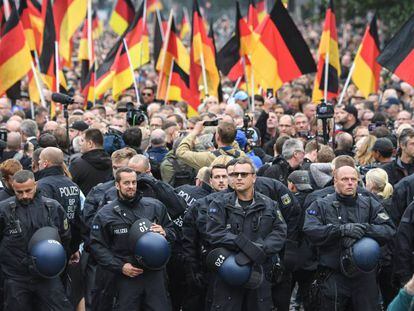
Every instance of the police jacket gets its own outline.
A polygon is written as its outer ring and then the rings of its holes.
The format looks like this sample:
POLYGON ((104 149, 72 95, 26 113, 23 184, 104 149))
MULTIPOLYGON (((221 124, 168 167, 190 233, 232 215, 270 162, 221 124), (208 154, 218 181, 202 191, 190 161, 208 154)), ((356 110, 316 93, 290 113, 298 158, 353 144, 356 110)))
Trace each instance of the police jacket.
POLYGON ((340 226, 349 223, 362 223, 367 225, 365 236, 375 239, 381 245, 383 245, 392 238, 395 232, 394 226, 390 218, 382 205, 377 201, 370 197, 365 197, 359 194, 354 198, 343 197, 334 193, 316 201, 306 210, 305 221, 303 228, 304 232, 311 242, 318 247, 320 256, 318 265, 328 267, 335 270, 339 269, 339 261, 342 248, 341 241, 342 240, 340 226))
POLYGON ((267 177, 257 176, 255 184, 255 190, 277 202, 279 207, 286 222, 287 226, 287 233, 289 239, 296 240, 301 229, 300 223, 301 209, 299 203, 295 197, 287 187, 281 182, 277 180, 267 177))
POLYGON ((397 183, 402 179, 407 176, 411 175, 414 171, 408 171, 403 165, 400 158, 399 157, 390 162, 385 164, 380 167, 386 171, 388 175, 389 183, 394 186, 397 183))
POLYGON ((105 269, 118 274, 122 273, 122 268, 125 263, 137 264, 130 247, 128 238, 129 230, 133 223, 138 219, 145 218, 154 223, 161 225, 165 229, 167 241, 173 242, 175 238, 175 233, 172 227, 172 223, 168 216, 165 206, 156 199, 142 197, 138 195, 135 199, 128 201, 119 198, 99 209, 92 223, 90 248, 92 254, 97 261, 99 265, 105 269))
POLYGON ((209 243, 214 247, 224 247, 237 252, 238 248, 235 243, 235 239, 242 234, 246 237, 263 251, 267 257, 277 254, 282 248, 285 242, 287 231, 285 222, 276 202, 261 194, 255 191, 253 203, 244 210, 238 203, 236 192, 233 192, 216 197, 209 206, 207 212, 207 221, 206 230, 209 243))
POLYGON ((208 185, 204 183, 203 182, 202 186, 184 185, 175 188, 175 193, 179 196, 183 198, 186 203, 187 207, 191 207, 197 200, 206 196, 212 193, 213 189, 208 185))
POLYGON ((61 206, 65 209, 67 216, 71 226, 71 249, 72 253, 77 251, 81 242, 81 225, 80 214, 81 210, 80 189, 72 180, 65 176, 62 168, 58 166, 53 166, 48 168, 44 169, 39 172, 39 179, 37 183, 37 186, 43 196, 53 199, 59 202, 61 206))
POLYGON ((65 212, 62 206, 55 200, 44 197, 38 192, 37 192, 32 202, 27 205, 23 205, 13 197, 6 200, 0 203, 0 262, 2 270, 7 278, 24 281, 29 280, 36 276, 30 267, 32 265, 32 261, 28 253, 28 243, 35 232, 39 229, 46 226, 57 227, 62 244, 67 250, 70 242, 70 230, 68 220, 65 212))
POLYGON ((401 286, 410 280, 414 272, 414 202, 407 207, 404 213, 400 223, 398 227, 397 233, 395 239, 395 250, 394 254, 398 254, 394 258, 394 273, 397 280, 401 286))
POLYGON ((88 195, 86 196, 83 209, 81 213, 82 225, 82 235, 85 245, 86 250, 89 250, 90 230, 93 219, 95 216, 99 206, 103 206, 102 204, 103 198, 105 194, 109 189, 114 187, 115 183, 114 179, 103 183, 99 184, 92 188, 88 195))
POLYGON ((203 258, 203 252, 208 252, 207 240, 208 240, 206 227, 207 219, 207 209, 211 202, 216 198, 228 192, 230 190, 224 190, 226 191, 214 192, 200 199, 191 206, 188 209, 184 216, 182 227, 182 251, 187 263, 194 267, 199 267, 203 258))
POLYGON ((0 202, 9 198, 13 196, 14 196, 14 194, 13 190, 8 188, 8 187, 4 185, 5 186, 4 188, 0 190, 0 202))
POLYGON ((414 199, 414 174, 401 179, 394 187, 393 196, 393 206, 392 211, 390 215, 397 227, 400 222, 401 217, 403 216, 404 212, 409 205, 414 199))

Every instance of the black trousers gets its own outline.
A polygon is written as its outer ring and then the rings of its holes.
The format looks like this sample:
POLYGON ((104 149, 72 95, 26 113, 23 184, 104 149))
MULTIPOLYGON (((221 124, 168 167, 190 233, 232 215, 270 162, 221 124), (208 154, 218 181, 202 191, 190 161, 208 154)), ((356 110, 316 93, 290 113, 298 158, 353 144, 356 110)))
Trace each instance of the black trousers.
POLYGON ((134 278, 127 277, 123 275, 118 277, 117 281, 118 301, 118 311, 171 311, 171 304, 169 295, 166 286, 164 271, 160 270, 161 271, 144 271, 144 273, 134 278))
POLYGON ((291 295, 292 272, 285 270, 283 273, 281 280, 277 283, 272 285, 272 297, 274 305, 276 310, 281 311, 289 311, 289 310, 291 295))
POLYGON ((333 272, 321 285, 320 311, 330 311, 334 310, 339 311, 351 310, 356 311, 377 311, 379 307, 379 301, 378 288, 376 280, 376 273, 362 274, 353 278, 349 278, 343 275, 339 272, 333 272))
POLYGON ((220 279, 219 276, 215 275, 209 285, 207 297, 207 310, 243 311, 271 311, 273 306, 271 294, 271 284, 265 279, 258 289, 248 289, 241 287, 234 287, 229 285, 220 279))
POLYGON ((29 311, 33 310, 50 311, 72 311, 73 307, 65 294, 63 285, 60 278, 56 278, 52 279, 44 279, 32 281, 17 281, 6 278, 4 284, 5 298, 4 311, 29 311))

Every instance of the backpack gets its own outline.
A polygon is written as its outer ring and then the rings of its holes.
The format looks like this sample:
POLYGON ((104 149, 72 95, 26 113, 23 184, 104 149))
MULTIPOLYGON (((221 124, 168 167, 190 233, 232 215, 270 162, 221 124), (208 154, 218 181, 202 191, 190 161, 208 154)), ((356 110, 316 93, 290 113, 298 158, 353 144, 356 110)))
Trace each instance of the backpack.
POLYGON ((104 143, 103 147, 106 153, 107 152, 111 156, 114 151, 124 148, 126 146, 124 141, 121 135, 121 133, 115 130, 111 129, 104 136, 104 143))
POLYGON ((171 158, 167 160, 169 160, 173 167, 174 172, 172 178, 170 182, 170 185, 175 188, 185 184, 190 185, 195 185, 196 170, 193 168, 185 164, 180 164, 177 159, 173 158, 171 158))
POLYGON ((233 158, 239 158, 241 154, 240 151, 236 150, 235 150, 234 154, 231 153, 223 149, 218 149, 211 152, 217 157, 222 156, 220 155, 225 155, 229 156, 233 158), (223 151, 224 153, 220 152, 223 151))

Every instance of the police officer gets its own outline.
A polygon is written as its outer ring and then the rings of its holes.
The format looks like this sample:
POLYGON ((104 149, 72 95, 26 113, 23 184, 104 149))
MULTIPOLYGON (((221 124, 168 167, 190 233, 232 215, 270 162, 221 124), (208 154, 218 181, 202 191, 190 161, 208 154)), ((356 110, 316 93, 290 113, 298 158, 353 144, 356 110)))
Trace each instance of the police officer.
POLYGON ((71 259, 79 260, 79 254, 78 250, 81 242, 80 227, 80 212, 81 208, 80 197, 80 188, 66 176, 65 176, 63 171, 64 159, 63 151, 55 147, 48 147, 43 149, 39 158, 39 170, 37 186, 43 196, 53 199, 59 202, 62 207, 64 207, 71 227, 71 254, 76 255, 71 259))
POLYGON ((352 307, 353 311, 364 310, 378 310, 378 289, 375 271, 368 273, 360 273, 352 277, 346 274, 341 268, 340 259, 342 253, 352 247, 354 243, 364 237, 372 238, 382 245, 391 239, 395 231, 393 223, 382 205, 371 197, 362 196, 357 193, 357 187, 359 178, 357 170, 350 166, 344 166, 335 170, 334 177, 335 192, 313 203, 306 211, 304 227, 304 233, 309 237, 310 241, 318 247, 319 255, 318 280, 320 284, 319 305, 317 310, 345 310, 352 307))
POLYGON ((169 242, 173 242, 175 236, 170 219, 163 204, 155 199, 137 196, 137 175, 131 168, 125 167, 117 170, 115 177, 115 184, 118 191, 118 198, 100 209, 93 220, 91 234, 91 248, 92 254, 100 266, 114 273, 116 277, 116 286, 118 294, 118 304, 119 310, 139 310, 151 308, 153 310, 170 310, 170 305, 164 277, 164 270, 152 271, 140 266, 132 254, 128 242, 128 233, 133 223, 139 219, 145 218, 152 222, 151 230, 165 236, 169 242))
MULTIPOLYGON (((208 215, 206 229, 208 240, 212 247, 224 247, 237 253, 239 260, 238 265, 255 264, 269 272, 268 266, 272 267, 272 259, 283 247, 286 237, 286 225, 276 203, 267 197, 260 194, 254 190, 254 184, 256 179, 255 166, 249 158, 241 157, 234 166, 233 177, 233 185, 235 192, 225 194, 214 199, 208 208, 208 215)), ((224 310, 270 310, 273 306, 271 294, 270 274, 266 273, 266 277, 260 285, 255 289, 233 287, 221 280, 219 276, 209 282, 209 292, 208 296, 212 299, 210 309, 217 308, 224 310)))
POLYGON ((70 240, 70 228, 64 209, 57 201, 42 196, 37 189, 33 172, 23 170, 14 174, 12 184, 16 196, 3 201, 0 205, 0 255, 0 264, 5 276, 5 310, 21 311, 34 310, 40 307, 41 310, 66 310, 71 311, 72 307, 65 294, 63 286, 59 277, 48 279, 40 277, 32 268, 32 261, 28 252, 28 243, 33 234, 42 227, 49 226, 57 228, 63 245, 67 250, 70 240))
POLYGON ((228 187, 228 176, 226 167, 220 163, 211 167, 210 172, 210 179, 209 183, 214 192, 207 196, 199 199, 189 207, 184 217, 182 229, 182 251, 186 262, 185 269, 187 285, 187 290, 185 300, 183 304, 183 310, 200 310, 204 308, 205 293, 206 287, 206 269, 204 264, 205 260, 205 255, 210 248, 207 244, 206 227, 206 219, 207 209, 210 203, 218 196, 227 191, 228 187))

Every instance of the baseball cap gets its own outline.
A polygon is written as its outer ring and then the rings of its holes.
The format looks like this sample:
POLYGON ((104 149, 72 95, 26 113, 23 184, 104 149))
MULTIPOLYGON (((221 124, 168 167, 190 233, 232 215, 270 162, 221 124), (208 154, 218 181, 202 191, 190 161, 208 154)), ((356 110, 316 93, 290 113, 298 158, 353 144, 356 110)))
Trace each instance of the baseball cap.
POLYGON ((83 121, 77 121, 73 122, 70 126, 71 129, 76 129, 74 130, 82 131, 82 132, 88 129, 89 128, 88 124, 83 121))
POLYGON ((354 107, 356 106, 351 105, 347 105, 349 106, 346 106, 344 110, 348 113, 352 114, 357 120, 358 118, 358 110, 354 107))
POLYGON ((248 94, 246 92, 242 91, 238 91, 234 96, 234 98, 236 101, 239 100, 243 101, 248 99, 248 94))
POLYGON ((382 138, 378 138, 375 142, 372 148, 373 151, 386 152, 392 152, 394 148, 393 144, 390 139, 384 137, 382 138))
POLYGON ((305 170, 297 170, 293 172, 288 176, 288 181, 292 182, 296 187, 299 191, 313 190, 313 189, 310 183, 310 179, 309 172, 305 170))
POLYGON ((388 99, 387 97, 386 103, 385 101, 384 107, 387 109, 391 107, 393 105, 399 105, 400 103, 399 99, 394 97, 389 97, 388 99))

